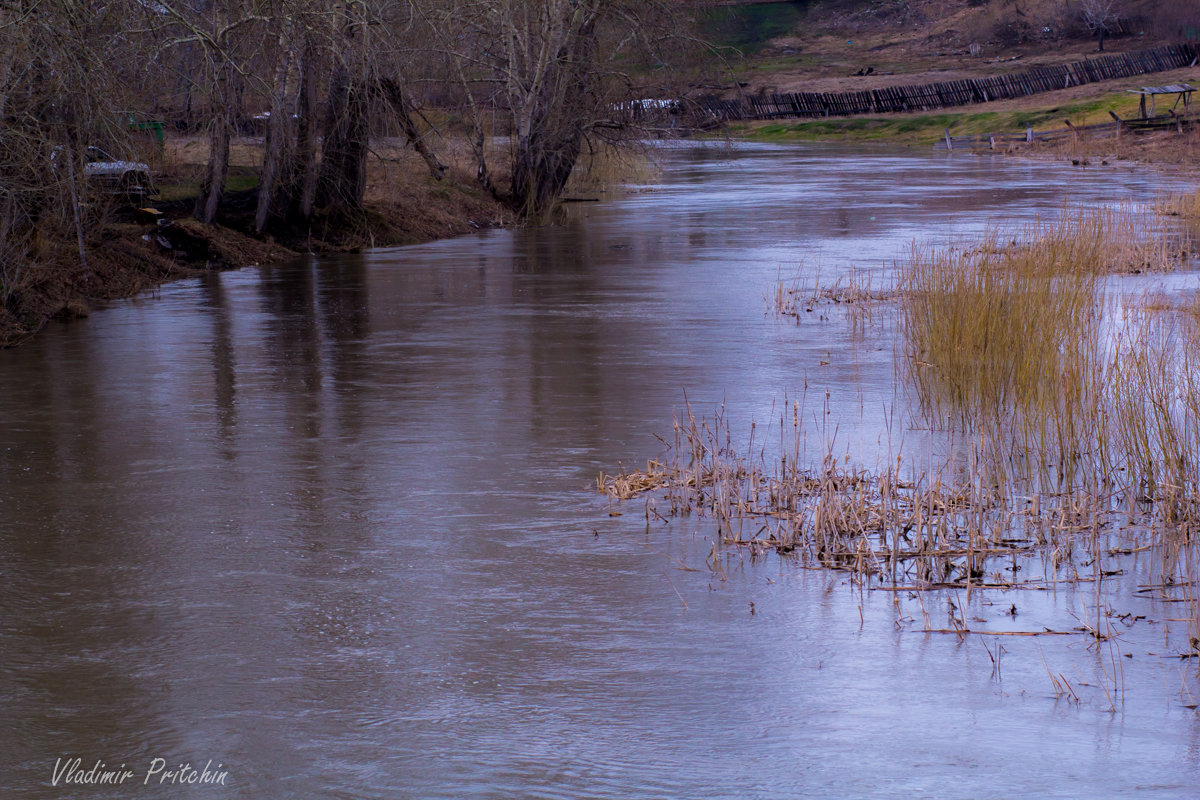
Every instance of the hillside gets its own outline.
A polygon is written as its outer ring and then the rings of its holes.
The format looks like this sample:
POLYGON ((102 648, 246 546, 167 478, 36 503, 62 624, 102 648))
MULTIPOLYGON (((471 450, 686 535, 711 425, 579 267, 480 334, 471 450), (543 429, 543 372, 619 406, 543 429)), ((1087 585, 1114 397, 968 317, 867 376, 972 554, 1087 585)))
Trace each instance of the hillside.
MULTIPOLYGON (((1086 23, 1082 0, 818 0, 814 2, 745 3, 722 6, 706 12, 705 33, 725 48, 730 71, 742 90, 753 93, 850 90, 987 75, 1083 58, 1098 53, 1098 40, 1086 23)), ((1161 43, 1194 40, 1200 35, 1200 9, 1181 0, 1112 0, 1113 13, 1104 44, 1105 52, 1145 49, 1161 43)))

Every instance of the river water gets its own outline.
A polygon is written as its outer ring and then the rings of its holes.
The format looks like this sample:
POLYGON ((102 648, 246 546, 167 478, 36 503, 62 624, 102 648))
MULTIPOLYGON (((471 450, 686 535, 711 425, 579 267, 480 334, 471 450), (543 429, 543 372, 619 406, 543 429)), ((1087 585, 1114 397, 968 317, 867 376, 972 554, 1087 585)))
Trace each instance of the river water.
MULTIPOLYGON (((417 798, 1194 797, 1200 784, 1200 717, 1186 707, 1195 664, 1164 657, 1162 624, 1136 623, 1122 644, 1124 699, 1114 712, 1104 692, 1107 660, 1077 636, 960 642, 898 624, 891 594, 860 592, 839 576, 770 560, 709 559, 712 532, 699 519, 647 526, 641 505, 611 506, 593 489, 597 473, 657 456, 685 397, 707 412, 723 401, 734 426, 768 420, 785 395, 803 399, 817 429, 868 460, 897 447, 894 348, 819 310, 799 324, 772 317, 767 301, 781 275, 828 283, 852 267, 886 273, 914 239, 939 242, 1059 210, 1066 198, 1088 203, 1153 197, 1165 180, 1151 172, 910 151, 752 145, 664 148, 661 182, 616 200, 582 206, 563 227, 511 231, 187 280, 47 331, 0 362, 0 797, 417 798), (54 784, 56 760, 76 757, 136 773, 121 788, 54 784), (224 785, 176 785, 146 774, 156 759, 224 773, 224 785), (1081 702, 1055 698, 1050 671, 1076 683, 1081 702)), ((1087 591, 975 595, 968 613, 990 625, 1068 627, 1091 607, 1087 591)), ((1125 610, 1171 617, 1171 611, 1131 597, 1125 610)), ((940 615, 947 597, 905 602, 940 615)))

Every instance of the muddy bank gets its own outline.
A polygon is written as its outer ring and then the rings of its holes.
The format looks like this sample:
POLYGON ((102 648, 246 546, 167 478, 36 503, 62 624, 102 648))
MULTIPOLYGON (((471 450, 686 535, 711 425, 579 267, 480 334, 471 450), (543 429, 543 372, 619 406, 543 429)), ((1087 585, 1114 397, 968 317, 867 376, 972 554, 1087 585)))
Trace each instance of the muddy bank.
POLYGON ((449 181, 431 186, 397 186, 386 200, 370 201, 362 213, 354 217, 317 214, 308 227, 274 235, 253 235, 254 190, 234 193, 215 224, 206 226, 191 217, 192 198, 114 204, 106 211, 109 221, 86 241, 82 258, 74 241, 47 241, 38 263, 25 266, 6 301, 0 304, 0 347, 11 347, 30 339, 50 320, 85 317, 97 303, 134 296, 164 283, 211 270, 225 270, 283 262, 303 253, 353 252, 370 247, 413 244, 461 235, 478 229, 512 224, 513 217, 497 200, 463 182, 449 181))

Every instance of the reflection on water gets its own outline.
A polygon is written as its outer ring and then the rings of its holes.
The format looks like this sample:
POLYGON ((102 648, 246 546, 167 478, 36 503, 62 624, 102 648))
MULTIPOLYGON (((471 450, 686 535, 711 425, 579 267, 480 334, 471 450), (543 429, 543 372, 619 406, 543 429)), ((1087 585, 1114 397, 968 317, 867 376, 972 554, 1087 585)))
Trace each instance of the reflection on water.
MULTIPOLYGON (((1200 778, 1200 724, 1163 695, 1179 682, 1176 666, 1151 655, 1155 631, 1132 629, 1124 714, 1054 703, 1044 664, 1088 681, 1098 659, 1078 642, 1010 641, 999 681, 983 648, 897 630, 890 597, 854 593, 837 575, 731 561, 723 579, 705 567, 710 533, 699 520, 649 528, 637 508, 617 517, 589 487, 600 470, 656 455, 683 396, 707 410, 724 401, 733 420, 767 419, 782 396, 805 397, 811 417, 865 458, 895 446, 881 411, 896 404, 891 342, 858 339, 835 320, 789 325, 764 314, 781 267, 837 276, 849 263, 882 271, 916 236, 942 241, 1005 220, 1058 210, 1066 193, 1086 201, 1112 200, 1114 181, 1072 167, 905 152, 758 147, 667 149, 664 185, 590 208, 561 229, 495 232, 427 245, 206 277, 50 330, 28 346, 0 354, 0 747, 0 795, 32 798, 93 797, 97 789, 50 787, 54 759, 69 755, 144 768, 152 758, 226 765, 228 787, 129 788, 128 795, 260 798, 973 796, 1187 796, 1200 778)), ((1054 597, 973 598, 970 613, 989 619, 1013 602, 1045 624, 1069 627, 1090 599, 1067 588, 1054 597)), ((1115 182, 1123 196, 1149 196, 1158 179, 1130 171, 1115 182)))

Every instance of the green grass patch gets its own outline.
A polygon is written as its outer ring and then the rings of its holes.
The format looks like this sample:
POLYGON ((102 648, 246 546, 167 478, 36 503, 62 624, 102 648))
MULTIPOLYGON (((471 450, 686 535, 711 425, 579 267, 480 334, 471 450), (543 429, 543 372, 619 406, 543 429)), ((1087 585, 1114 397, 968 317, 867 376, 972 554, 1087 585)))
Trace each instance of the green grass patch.
MULTIPOLYGON (((829 118, 807 121, 783 121, 768 124, 742 123, 729 126, 729 133, 734 136, 763 141, 795 141, 840 139, 863 140, 889 140, 916 144, 933 142, 942 137, 947 127, 953 136, 1011 133, 1019 133, 1030 127, 1036 131, 1065 128, 1065 119, 1076 125, 1110 122, 1109 110, 1125 118, 1137 115, 1137 95, 1122 92, 1063 104, 1030 109, 995 111, 969 110, 923 114, 890 115, 874 117, 829 118)), ((979 109, 987 106, 972 106, 967 109, 979 109)))
MULTIPOLYGON (((160 203, 174 202, 196 198, 200 191, 200 184, 194 180, 170 181, 161 179, 155 183, 159 193, 155 200, 160 203)), ((259 177, 257 171, 242 167, 231 167, 226 181, 225 192, 232 193, 244 191, 256 188, 259 183, 259 177)))

